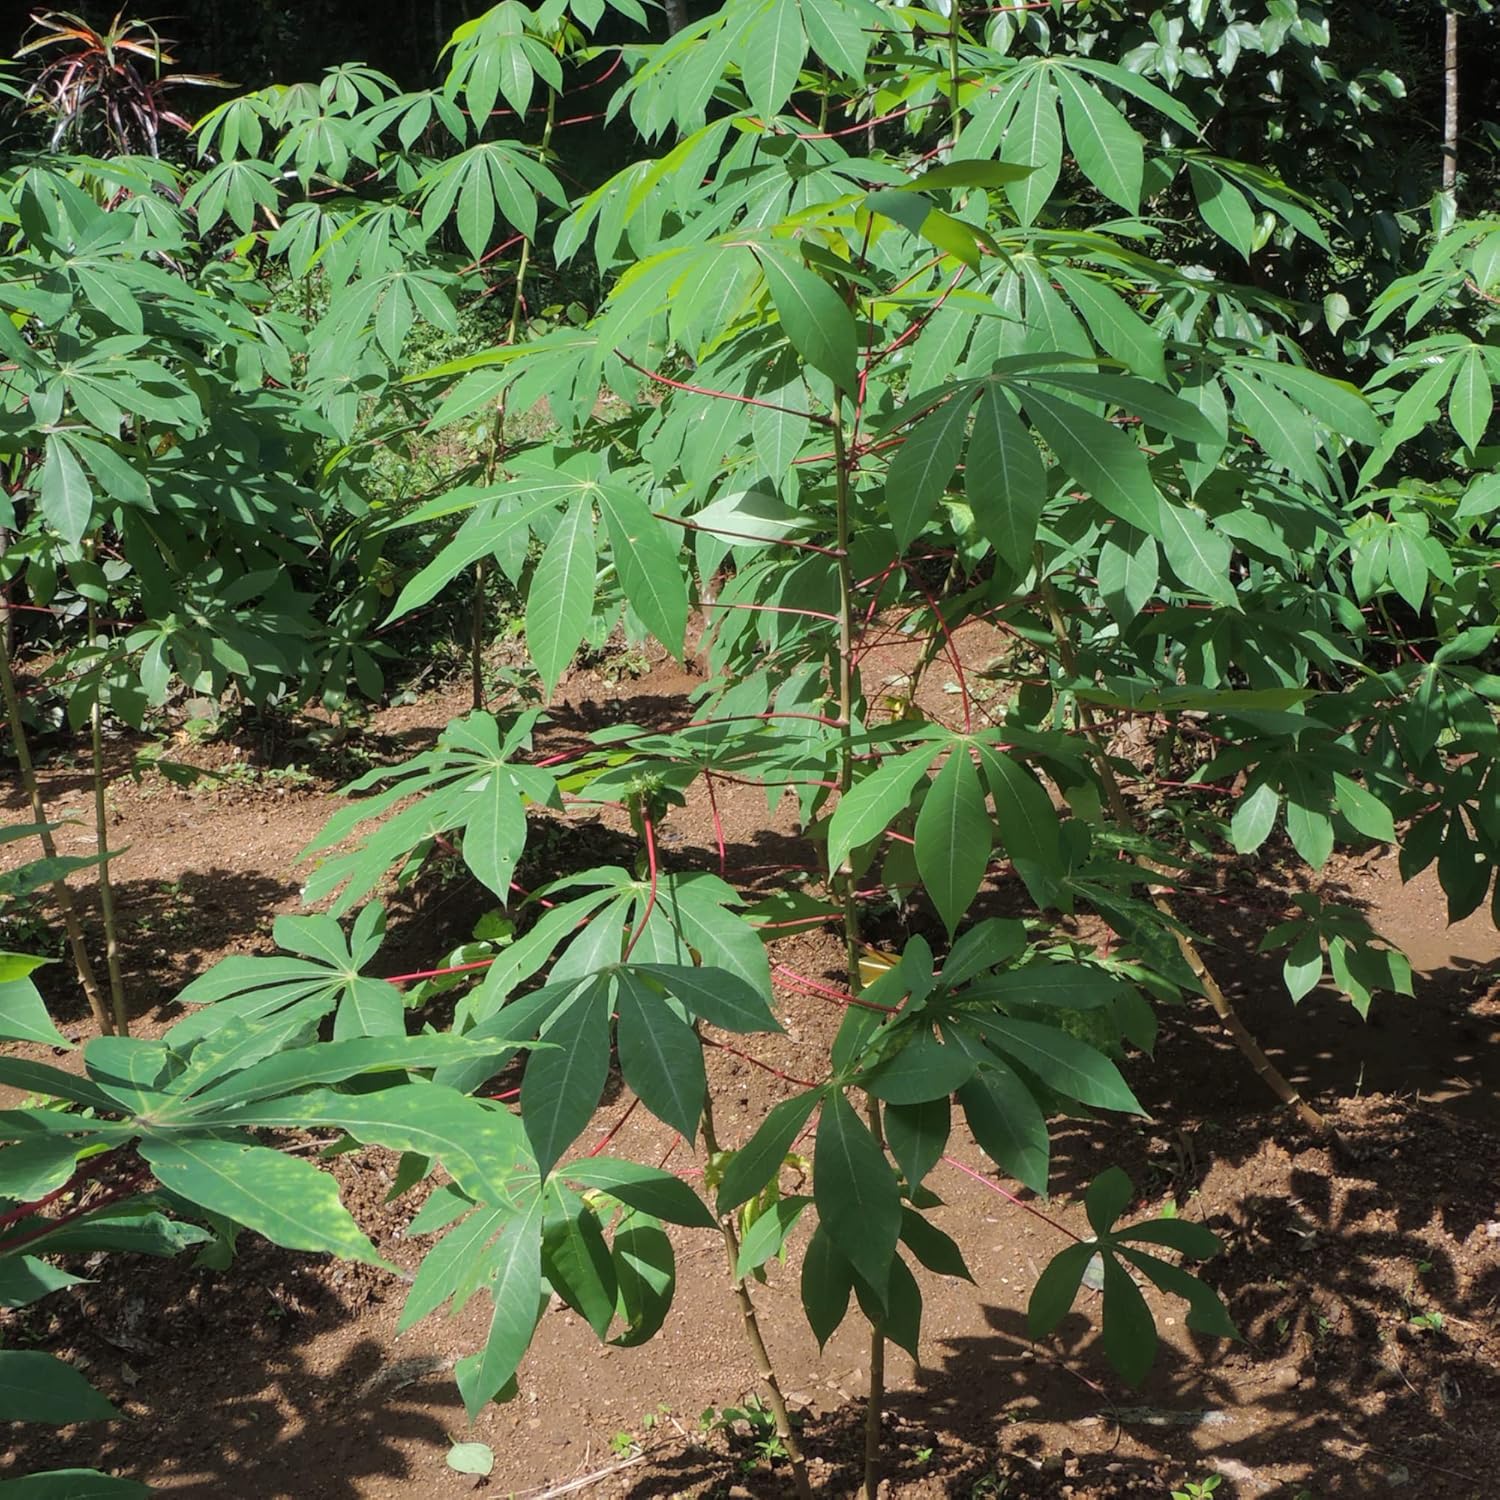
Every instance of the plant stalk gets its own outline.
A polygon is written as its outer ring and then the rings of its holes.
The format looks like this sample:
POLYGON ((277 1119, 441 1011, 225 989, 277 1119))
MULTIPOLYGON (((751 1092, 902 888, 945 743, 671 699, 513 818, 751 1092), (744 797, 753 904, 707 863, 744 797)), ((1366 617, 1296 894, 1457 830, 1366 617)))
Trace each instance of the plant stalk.
MULTIPOLYGON (((730 1283, 740 1314, 743 1332, 751 1351, 773 1415, 778 1438, 786 1452, 798 1500, 812 1500, 813 1493, 801 1444, 792 1426, 784 1395, 761 1330, 753 1299, 744 1278, 737 1273, 740 1245, 731 1215, 719 1216, 719 1225, 725 1247, 730 1283)), ((702 1125, 705 1145, 711 1159, 720 1149, 713 1121, 712 1098, 710 1090, 705 1095, 702 1125)))
MULTIPOLYGON (((1179 924, 1167 893, 1153 886, 1148 893, 1153 905, 1168 921, 1180 952, 1222 1026, 1253 1069, 1282 1105, 1293 1111, 1304 1126, 1319 1137, 1337 1139, 1329 1120, 1305 1100, 1274 1064, 1241 1019, 1203 957, 1194 938, 1179 924)), ((1077 709, 1084 736, 1096 760, 1107 801, 1116 824, 1130 833, 1140 832, 1109 760, 1089 704, 1077 702, 1077 709)), ((1075 679, 1079 676, 1077 657, 1051 583, 1042 576, 1041 561, 1038 557, 1039 588, 1064 670, 1075 679)), ((1143 857, 1135 862, 1149 873, 1162 874, 1166 871, 1143 857)))
MULTIPOLYGON (((832 434, 835 454, 839 603, 839 716, 844 726, 838 779, 841 795, 849 792, 853 781, 852 718, 854 699, 854 659, 853 582, 850 552, 849 462, 842 418, 842 391, 834 390, 832 434)), ((869 1386, 865 1418, 862 1500, 875 1500, 880 1474, 881 1441, 881 1414, 883 1405, 885 1338, 880 1320, 871 1319, 869 1386)), ((852 873, 847 864, 831 875, 835 897, 842 910, 847 962, 847 982, 851 994, 857 997, 861 989, 859 921, 852 873)), ((874 1139, 883 1147, 883 1132, 878 1099, 867 1096, 867 1116, 874 1139)))
POLYGON ((1456 188, 1459 136, 1459 17, 1456 9, 1448 7, 1445 14, 1444 55, 1444 121, 1442 145, 1441 183, 1443 192, 1453 194, 1456 188))
MULTIPOLYGON (((107 813, 102 741, 102 711, 97 690, 91 708, 91 770, 93 785, 96 853, 99 857, 98 874, 102 924, 105 938, 106 962, 112 1015, 116 1034, 123 1036, 130 1034, 120 960, 113 888, 108 859, 107 813)), ((95 605, 91 601, 88 605, 88 631, 91 644, 99 648, 95 605)))
MULTIPOLYGON (((45 857, 51 860, 57 858, 57 850, 49 828, 45 807, 25 733, 20 701, 14 678, 8 645, 0 634, 0 689, 19 767, 45 857)), ((60 876, 52 885, 53 896, 62 915, 76 969, 92 1015, 101 1035, 113 1035, 113 1019, 105 1004, 85 942, 81 921, 70 889, 60 876)))

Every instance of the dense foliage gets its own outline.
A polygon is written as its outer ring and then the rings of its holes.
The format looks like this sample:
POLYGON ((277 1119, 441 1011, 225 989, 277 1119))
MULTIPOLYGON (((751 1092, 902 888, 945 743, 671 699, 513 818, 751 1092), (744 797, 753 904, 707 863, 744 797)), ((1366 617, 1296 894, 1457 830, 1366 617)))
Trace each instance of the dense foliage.
MULTIPOLYGON (((45 849, 5 893, 54 884, 100 1027, 78 1074, 20 1056, 0 1058, 0 1082, 53 1100, 0 1116, 0 1273, 11 1306, 68 1283, 46 1256, 82 1247, 229 1256, 242 1228, 289 1247, 379 1261, 323 1172, 275 1143, 308 1129, 402 1151, 402 1190, 445 1169, 411 1228, 439 1235, 407 1297, 406 1322, 485 1291, 495 1307, 489 1338, 456 1371, 470 1413, 507 1394, 551 1292, 618 1344, 649 1339, 672 1302, 674 1225, 721 1233, 754 1338, 752 1282, 803 1223, 802 1303, 820 1341, 858 1304, 875 1338, 916 1351, 923 1303, 915 1270, 967 1276, 959 1248, 925 1217, 955 1108, 998 1169, 1045 1193, 1051 1115, 1140 1109, 1117 1063, 1156 1042, 1155 1006, 1201 995, 1282 1100, 1322 1127, 1245 1031, 1173 903, 1173 888, 1216 849, 1252 854, 1276 835, 1313 871, 1342 843, 1398 842, 1406 875, 1435 862, 1455 916, 1486 901, 1500 847, 1489 524, 1500 503, 1490 433, 1500 233, 1439 194, 1422 251, 1409 213, 1439 168, 1355 179, 1351 155, 1404 91, 1399 71, 1340 68, 1326 19, 1293 2, 1166 5, 1135 21, 1060 7, 978 14, 859 1, 733 0, 655 43, 634 0, 504 1, 453 33, 437 87, 409 89, 362 63, 231 97, 198 120, 186 149, 76 155, 17 147, 4 163, 0 275, 6 598, 60 622, 50 674, 73 729, 112 718, 139 729, 182 696, 340 704, 386 691, 384 628, 441 599, 483 610, 497 572, 522 602, 533 707, 474 711, 411 761, 370 771, 309 851, 308 915, 277 922, 278 957, 226 959, 180 994, 191 1011, 156 1042, 127 1036, 121 995, 105 1007, 35 786, 10 648, 0 654, 8 720, 45 849), (762 928, 773 919, 839 924, 849 953, 839 1037, 746 1142, 718 1140, 703 1048, 715 1034, 777 1030, 762 928), (383 890, 455 849, 522 934, 452 998, 444 1030, 410 1034, 404 991, 379 975, 383 890), (711 663, 692 722, 658 731, 614 725, 577 756, 537 760, 532 735, 578 649, 618 628, 711 663), (788 888, 756 909, 720 873, 671 866, 660 829, 696 781, 762 785, 773 808, 789 795, 827 863, 820 889, 788 888), (642 1106, 707 1153, 707 1199, 662 1167, 571 1151, 598 1105, 613 1061, 642 1106), (604 802, 627 810, 640 857, 521 891, 515 868, 543 819, 604 802), (568 80, 617 64, 607 111, 642 157, 583 191, 564 148, 568 80), (935 919, 873 978, 861 960, 868 909, 895 894, 935 919), (869 642, 892 630, 926 644, 912 680, 896 693, 860 674, 869 642), (953 637, 981 618, 1014 641, 976 698, 953 637), (1165 747, 1155 767, 1126 760, 1112 735, 1148 717, 1165 747), (1007 866, 1027 895, 1022 919, 991 914, 986 881, 1007 866), (1056 917, 1087 911, 1113 933, 1097 952, 1058 937, 1056 917), (954 673, 952 723, 916 706, 926 671, 954 673), (1258 131, 1231 107, 1241 85, 1270 101, 1286 133, 1258 131), (782 1196, 782 1163, 811 1137, 811 1193, 782 1196), (484 1087, 524 1054, 516 1110, 484 1087)), ((1202 1227, 1165 1218, 1118 1228, 1132 1189, 1108 1172, 1087 1196, 1095 1239, 1056 1258, 1032 1295, 1032 1328, 1053 1329, 1087 1277, 1102 1286, 1103 1347, 1124 1378, 1142 1377, 1156 1343, 1137 1277, 1188 1301, 1191 1327, 1233 1336, 1219 1301, 1177 1263, 1215 1250, 1202 1227)), ((1410 966, 1351 912, 1305 896, 1297 920, 1268 932, 1295 1000, 1327 975, 1364 1012, 1376 991, 1410 992, 1410 966)), ((0 1374, 38 1393, 8 1416, 66 1422, 111 1414, 74 1371, 38 1351, 3 1349, 0 1374)), ((7 1037, 59 1045, 23 956, 3 956, 0 1009, 7 1037)), ((767 1388, 799 1485, 807 1484, 773 1370, 767 1388)))

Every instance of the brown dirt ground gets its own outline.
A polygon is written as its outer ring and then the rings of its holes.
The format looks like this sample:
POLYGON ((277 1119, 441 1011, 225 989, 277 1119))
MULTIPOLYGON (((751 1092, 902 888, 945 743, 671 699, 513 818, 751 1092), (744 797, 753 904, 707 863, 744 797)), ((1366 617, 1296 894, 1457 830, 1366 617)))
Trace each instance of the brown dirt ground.
MULTIPOLYGON (((1420 977, 1414 1002, 1380 997, 1368 1023, 1323 990, 1293 1009, 1255 941, 1286 910, 1287 878, 1273 859, 1220 870, 1182 909, 1209 938, 1237 1006, 1276 1059, 1335 1120, 1347 1147, 1336 1158, 1276 1113, 1203 1009, 1164 1010, 1156 1064, 1137 1057, 1127 1068, 1150 1119, 1063 1122, 1056 1137, 1051 1201, 1008 1201, 968 1134, 957 1128, 949 1152, 979 1175, 940 1165, 930 1183, 947 1201, 936 1217, 962 1245, 977 1286, 924 1276, 923 1361, 890 1352, 888 1493, 894 1498, 1164 1496, 1186 1480, 1223 1475, 1218 1497, 1479 1496, 1500 1456, 1500 1111, 1500 1004, 1494 984, 1500 941, 1485 914, 1450 927, 1431 875, 1401 887, 1392 859, 1378 852, 1325 870, 1320 883, 1367 910, 1377 928, 1409 951, 1420 977), (1132 1174, 1143 1215, 1170 1201, 1223 1234, 1227 1252, 1206 1269, 1246 1338, 1231 1346, 1190 1335, 1178 1304, 1158 1303, 1163 1349, 1143 1389, 1124 1389, 1102 1360, 1092 1306, 1082 1302, 1052 1339, 1033 1345, 1023 1319, 1030 1286, 1067 1231, 1086 1233, 1080 1193, 1110 1163, 1132 1174)), ((701 1412, 742 1403, 756 1388, 713 1236, 678 1232, 678 1300, 662 1334, 639 1350, 602 1349, 571 1311, 549 1312, 521 1372, 519 1398, 466 1427, 450 1366, 483 1339, 483 1308, 394 1334, 405 1286, 390 1274, 279 1250, 247 1236, 231 1273, 118 1256, 88 1268, 96 1279, 10 1318, 6 1343, 34 1342, 82 1364, 129 1420, 52 1432, 18 1430, 0 1479, 47 1464, 98 1464, 189 1500, 354 1500, 459 1495, 477 1486, 444 1466, 449 1441, 482 1440, 497 1454, 488 1494, 636 1497, 790 1494, 744 1438, 698 1432, 701 1412)), ((299 908, 297 853, 331 811, 333 787, 370 761, 410 755, 469 705, 458 686, 377 715, 368 732, 330 750, 285 739, 170 746, 169 755, 222 773, 185 791, 156 773, 116 782, 110 808, 127 975, 142 1035, 171 1024, 170 995, 223 954, 270 951, 270 919, 299 908)), ((801 1317, 797 1292, 802 1237, 756 1298, 824 1494, 853 1493, 869 1347, 852 1317, 820 1354, 801 1317)), ((699 676, 659 662, 638 682, 582 670, 569 679, 542 753, 607 722, 680 723, 699 676)), ((753 890, 777 867, 813 863, 786 805, 771 817, 758 790, 720 788, 731 878, 753 890)), ((462 883, 392 905, 389 972, 418 967, 463 939, 486 902, 462 883)), ((368 1149, 331 1164, 349 1205, 385 1255, 409 1275, 422 1250, 403 1235, 420 1193, 386 1204, 394 1159, 368 1149)), ((710 1057, 721 1136, 742 1141, 789 1085, 725 1052, 710 1057)), ((753 1039, 758 1057, 794 1075, 830 1040, 838 1008, 788 989, 779 999, 786 1036, 753 1039)), ((698 798, 669 820, 663 844, 673 862, 717 866, 711 822, 698 798)), ((778 942, 773 956, 806 974, 841 980, 840 943, 817 930, 778 942)), ((53 812, 87 813, 84 770, 54 753, 43 772, 53 812)), ((637 1111, 611 1148, 656 1161, 673 1146, 668 1130, 637 1111)), ((1000 638, 977 626, 960 641, 971 674, 1000 650, 1000 638)), ((958 702, 938 667, 921 699, 928 712, 952 718, 958 702)), ((571 820, 594 853, 619 831, 608 814, 571 820)), ((896 644, 871 656, 877 682, 910 668, 912 650, 896 644)), ((615 1126, 628 1103, 614 1086, 585 1145, 615 1126)), ((890 943, 924 915, 902 910, 883 918, 890 943)), ((988 898, 1002 911, 1018 900, 1001 870, 988 898)), ((17 788, 0 796, 7 821, 25 816, 17 788)), ((62 830, 64 848, 90 846, 84 826, 62 830)))

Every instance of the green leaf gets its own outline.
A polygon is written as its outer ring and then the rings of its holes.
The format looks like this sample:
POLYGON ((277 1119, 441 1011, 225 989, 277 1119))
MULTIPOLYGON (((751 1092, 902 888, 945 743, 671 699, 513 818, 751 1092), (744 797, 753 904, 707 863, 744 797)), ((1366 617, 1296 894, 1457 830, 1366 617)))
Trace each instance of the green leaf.
POLYGON ((1317 870, 1326 862, 1332 851, 1334 836, 1332 823, 1327 813, 1331 789, 1324 775, 1311 773, 1294 759, 1288 757, 1283 766, 1284 786, 1287 796, 1285 819, 1287 832, 1299 855, 1317 870))
POLYGON ((1084 319, 1093 337, 1106 352, 1146 379, 1166 384, 1163 338, 1146 323, 1123 298, 1098 278, 1066 266, 1053 266, 1049 273, 1063 288, 1084 319))
POLYGON ((776 1178, 795 1140, 823 1096, 823 1090, 814 1089, 781 1101, 772 1108, 749 1141, 731 1155, 718 1190, 717 1209, 720 1215, 727 1214, 752 1198, 776 1178))
POLYGON ((1393 843, 1397 840, 1392 811, 1387 806, 1363 786, 1340 773, 1335 772, 1333 777, 1338 809, 1360 834, 1380 842, 1393 843))
POLYGON ((67 1047, 72 1045, 54 1025, 36 988, 23 969, 17 974, 18 960, 26 964, 47 962, 39 959, 33 961, 24 955, 0 954, 0 965, 4 965, 0 982, 0 1040, 16 1040, 37 1042, 48 1046, 67 1047))
POLYGON ((937 501, 946 489, 962 454, 969 403, 960 396, 947 400, 916 422, 907 434, 888 469, 884 489, 885 505, 894 523, 897 549, 904 551, 929 522, 937 501))
POLYGON ((1041 212, 1056 185, 1061 169, 1063 150, 1063 136, 1057 113, 1058 93, 1044 68, 1036 67, 1021 93, 1017 107, 1000 144, 1004 162, 1033 167, 1031 174, 1007 185, 1006 190, 1022 224, 1029 227, 1041 212))
POLYGON ((469 789, 465 799, 472 807, 463 832, 462 854, 465 865, 504 904, 509 904, 511 879, 517 862, 525 846, 528 829, 522 796, 514 781, 500 767, 496 767, 469 789))
POLYGON ((853 1285, 852 1269, 826 1229, 820 1225, 811 1237, 804 1255, 800 1288, 802 1304, 810 1326, 822 1349, 846 1316, 853 1285))
POLYGON ((658 1118, 678 1131, 690 1144, 695 1139, 707 1091, 701 1044, 691 1026, 681 1019, 659 992, 625 969, 617 977, 618 1052, 625 1081, 658 1118))
POLYGON ((103 1474, 95 1470, 76 1469, 71 1468, 43 1472, 12 1480, 0 1481, 0 1496, 5 1500, 143 1500, 152 1493, 147 1486, 136 1481, 103 1474))
POLYGON ((1138 1385, 1144 1378, 1154 1360, 1158 1340, 1152 1315, 1141 1293, 1130 1276, 1112 1255, 1105 1255, 1103 1267, 1103 1341, 1106 1354, 1111 1364, 1129 1385, 1138 1385))
POLYGON ((77 547, 89 530, 92 517, 93 497, 89 480, 67 442, 55 433, 47 436, 39 489, 40 510, 47 522, 70 546, 77 547))
POLYGON ((737 54, 746 91, 753 107, 768 119, 773 118, 789 98, 795 88, 807 47, 798 0, 770 0, 741 34, 737 54))
POLYGON ((1190 182, 1205 224, 1248 262, 1253 254, 1255 230, 1255 215, 1250 203, 1240 189, 1217 171, 1203 163, 1190 159, 1188 163, 1190 182))
POLYGON ((1009 1018, 988 1016, 976 1023, 990 1043, 998 1047, 1059 1093, 1086 1105, 1142 1115, 1146 1114, 1112 1061, 1099 1051, 1055 1026, 1009 1018))
POLYGON ((1118 428, 1075 405, 1028 385, 1022 396, 1028 415, 1071 477, 1091 493, 1100 505, 1141 532, 1158 537, 1161 527, 1161 502, 1142 450, 1118 428))
POLYGON ((445 1460, 448 1467, 461 1474, 488 1475, 493 1471, 495 1457, 494 1452, 488 1445, 478 1442, 468 1442, 451 1445, 445 1460))
POLYGON ((945 1096, 917 1105, 887 1105, 884 1117, 887 1144, 901 1171, 909 1192, 919 1186, 933 1166, 941 1159, 949 1138, 951 1125, 951 1110, 949 1098, 945 1096))
POLYGON ((13 1309, 28 1306, 55 1291, 86 1282, 86 1278, 77 1277, 35 1256, 11 1254, 0 1260, 0 1308, 13 1309))
POLYGON ((609 1070, 609 1034, 608 981, 600 978, 591 983, 554 1019, 546 1039, 558 1042, 556 1049, 536 1052, 528 1059, 521 1089, 521 1117, 540 1172, 544 1177, 585 1127, 599 1103, 609 1070))
POLYGON ((1272 831, 1280 803, 1280 796, 1276 786, 1267 779, 1261 778, 1237 801, 1230 825, 1231 838, 1237 854, 1250 854, 1260 847, 1272 831))
POLYGON ((1034 1286, 1028 1305, 1028 1327, 1033 1338, 1043 1337, 1057 1327, 1071 1308, 1088 1267, 1098 1249, 1093 1243, 1079 1243, 1067 1247, 1054 1256, 1045 1268, 1034 1286))
POLYGON ((915 824, 915 857, 926 889, 951 937, 983 882, 992 845, 992 831, 979 781, 967 743, 954 744, 947 759, 929 788, 915 824))
POLYGON ((593 611, 596 571, 593 501, 584 496, 572 503, 551 539, 528 589, 525 620, 527 646, 549 696, 570 664, 587 629, 593 611))
POLYGON ((801 262, 766 253, 757 256, 777 313, 791 344, 807 363, 830 378, 838 389, 851 392, 857 384, 858 343, 852 313, 835 290, 801 262))
POLYGON ((1156 1257, 1121 1246, 1120 1254, 1140 1270, 1160 1289, 1184 1299, 1189 1303, 1187 1326, 1194 1331, 1217 1337, 1238 1340, 1240 1336, 1217 1294, 1195 1276, 1156 1257))
POLYGON ((600 1156, 569 1163, 560 1173, 568 1182, 602 1191, 643 1214, 690 1228, 714 1228, 715 1221, 707 1206, 688 1184, 670 1172, 624 1160, 600 1156))
POLYGON ((973 1136, 983 1151, 1004 1171, 1039 1194, 1047 1191, 1051 1147, 1044 1116, 1031 1092, 1013 1070, 991 1055, 981 1058, 982 1065, 975 1078, 961 1087, 957 1096, 973 1136))
POLYGON ((669 526, 652 515, 647 505, 632 492, 619 485, 602 485, 597 494, 610 537, 613 558, 628 601, 657 640, 681 659, 689 610, 685 577, 677 544, 668 536, 669 526))
POLYGON ((1081 81, 1064 67, 1054 71, 1061 97, 1068 145, 1085 176, 1104 194, 1132 214, 1139 211, 1144 168, 1143 140, 1095 86, 1081 81))
POLYGON ((162 1185, 192 1202, 252 1230, 284 1248, 327 1253, 376 1266, 386 1265, 341 1203, 335 1180, 310 1162, 270 1149, 233 1141, 201 1138, 169 1140, 147 1135, 138 1148, 162 1185))
POLYGON ((1283 977, 1291 998, 1296 1004, 1320 982, 1324 968, 1324 956, 1321 942, 1317 931, 1310 931, 1303 934, 1293 946, 1283 963, 1283 977))
POLYGON ((922 1031, 865 1080, 865 1086, 872 1095, 888 1103, 903 1104, 920 1104, 949 1096, 973 1075, 975 1062, 958 1049, 942 1045, 928 1033, 922 1031))
POLYGON ((1482 443, 1493 412, 1494 399, 1484 359, 1479 348, 1471 348, 1461 357, 1449 398, 1448 411, 1453 426, 1468 447, 1476 448, 1482 443))
POLYGON ((1117 1167, 1110 1167, 1098 1175, 1089 1186, 1085 1195, 1085 1207, 1089 1223, 1096 1236, 1107 1236, 1115 1223, 1128 1207, 1134 1195, 1133 1185, 1124 1171, 1117 1167))
POLYGON ((835 1092, 825 1101, 817 1132, 814 1157, 814 1190, 821 1225, 879 1302, 884 1303, 901 1226, 901 1204, 897 1179, 875 1139, 854 1112, 842 1092, 835 1092))
POLYGON ((903 1206, 901 1239, 923 1266, 937 1274, 973 1281, 960 1249, 953 1239, 910 1207, 903 1206))
POLYGON ((1122 523, 1116 523, 1101 545, 1097 573, 1100 595, 1111 612, 1123 625, 1133 621, 1151 600, 1159 583, 1159 554, 1155 540, 1122 523))
POLYGON ((486 1286, 495 1308, 484 1350, 459 1361, 454 1372, 471 1422, 513 1376, 532 1339, 541 1312, 540 1194, 525 1214, 512 1216, 488 1259, 486 1286))
POLYGON ((120 1418, 121 1414, 75 1368, 45 1352, 26 1350, 0 1349, 0 1418, 8 1422, 42 1422, 55 1425, 120 1418))
POLYGON ((722 1029, 743 1034, 778 1031, 782 1029, 769 1008, 768 999, 744 978, 724 968, 668 964, 634 964, 632 970, 652 977, 685 1006, 690 1013, 722 1029))
POLYGON ((617 1293, 614 1264, 597 1217, 580 1203, 546 1223, 542 1244, 542 1271, 556 1293, 587 1322, 598 1338, 604 1339, 615 1312, 617 1293))
POLYGON ((69 1181, 75 1171, 75 1161, 82 1143, 68 1135, 45 1135, 17 1142, 0 1149, 0 1197, 22 1203, 31 1202, 43 1198, 69 1181))
POLYGON ((806 1197, 795 1196, 778 1199, 757 1216, 742 1240, 734 1274, 739 1279, 745 1278, 772 1258, 782 1253, 788 1236, 813 1199, 806 1197))
POLYGON ((998 382, 986 382, 975 410, 975 422, 965 465, 965 491, 981 534, 991 543, 1000 562, 1014 576, 1024 576, 1030 565, 1031 553, 1046 496, 1046 473, 1041 453, 1010 404, 998 382))
POLYGON ((1158 534, 1162 552, 1176 577, 1187 588, 1217 603, 1232 605, 1237 598, 1230 572, 1232 548, 1228 539, 1212 529, 1201 513, 1191 506, 1172 504, 1162 496, 1158 534))
MULTIPOLYGON (((984 773, 994 804, 999 838, 1025 880, 1028 866, 1035 866, 1046 875, 1059 880, 1066 872, 1058 813, 1044 788, 1027 768, 1007 754, 981 742, 979 749, 984 773)), ((1046 891, 1032 890, 1033 897, 1046 906, 1046 891)))
POLYGON ((675 1256, 670 1238, 657 1221, 643 1215, 627 1219, 614 1234, 611 1252, 618 1291, 616 1311, 627 1327, 609 1342, 618 1347, 635 1347, 651 1339, 666 1320, 675 1288, 675 1256))
POLYGON ((913 788, 924 775, 938 751, 930 745, 882 761, 875 771, 857 783, 840 800, 829 825, 828 856, 831 870, 838 872, 851 851, 880 836, 905 808, 913 788))

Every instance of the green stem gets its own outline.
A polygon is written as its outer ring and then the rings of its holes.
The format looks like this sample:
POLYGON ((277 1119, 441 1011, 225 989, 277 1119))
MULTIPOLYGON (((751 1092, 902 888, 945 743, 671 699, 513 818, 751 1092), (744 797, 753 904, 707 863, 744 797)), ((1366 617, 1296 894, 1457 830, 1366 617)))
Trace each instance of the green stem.
MULTIPOLYGON (((839 717, 844 727, 838 778, 841 794, 847 794, 853 783, 854 636, 852 563, 850 557, 850 465, 842 418, 843 392, 836 389, 833 397, 832 430, 835 458, 839 607, 839 638, 838 655, 839 717)), ((865 1419, 863 1500, 875 1500, 880 1477, 881 1418, 884 1396, 885 1338, 881 1321, 871 1319, 870 1377, 865 1419)), ((842 910, 846 950, 847 982, 851 994, 858 996, 861 986, 859 957, 861 941, 852 870, 847 863, 831 875, 835 898, 842 910)), ((884 1146, 879 1102, 872 1096, 867 1098, 867 1117, 876 1142, 884 1146)))
MULTIPOLYGON (((59 856, 48 825, 45 807, 25 733, 20 701, 12 669, 8 644, 0 632, 0 689, 22 779, 45 858, 53 861, 59 856)), ((87 951, 80 919, 70 890, 63 878, 53 881, 53 896, 62 914, 77 972, 95 1022, 103 1036, 113 1034, 113 1022, 105 1004, 87 951)))
MULTIPOLYGON (((102 710, 96 689, 91 709, 91 765, 94 801, 96 853, 99 857, 98 874, 102 921, 105 939, 107 971, 114 1028, 117 1035, 126 1036, 129 1030, 120 960, 113 888, 108 859, 107 813, 102 744, 102 710)), ((95 606, 91 601, 88 605, 88 633, 91 644, 100 650, 95 606)))

